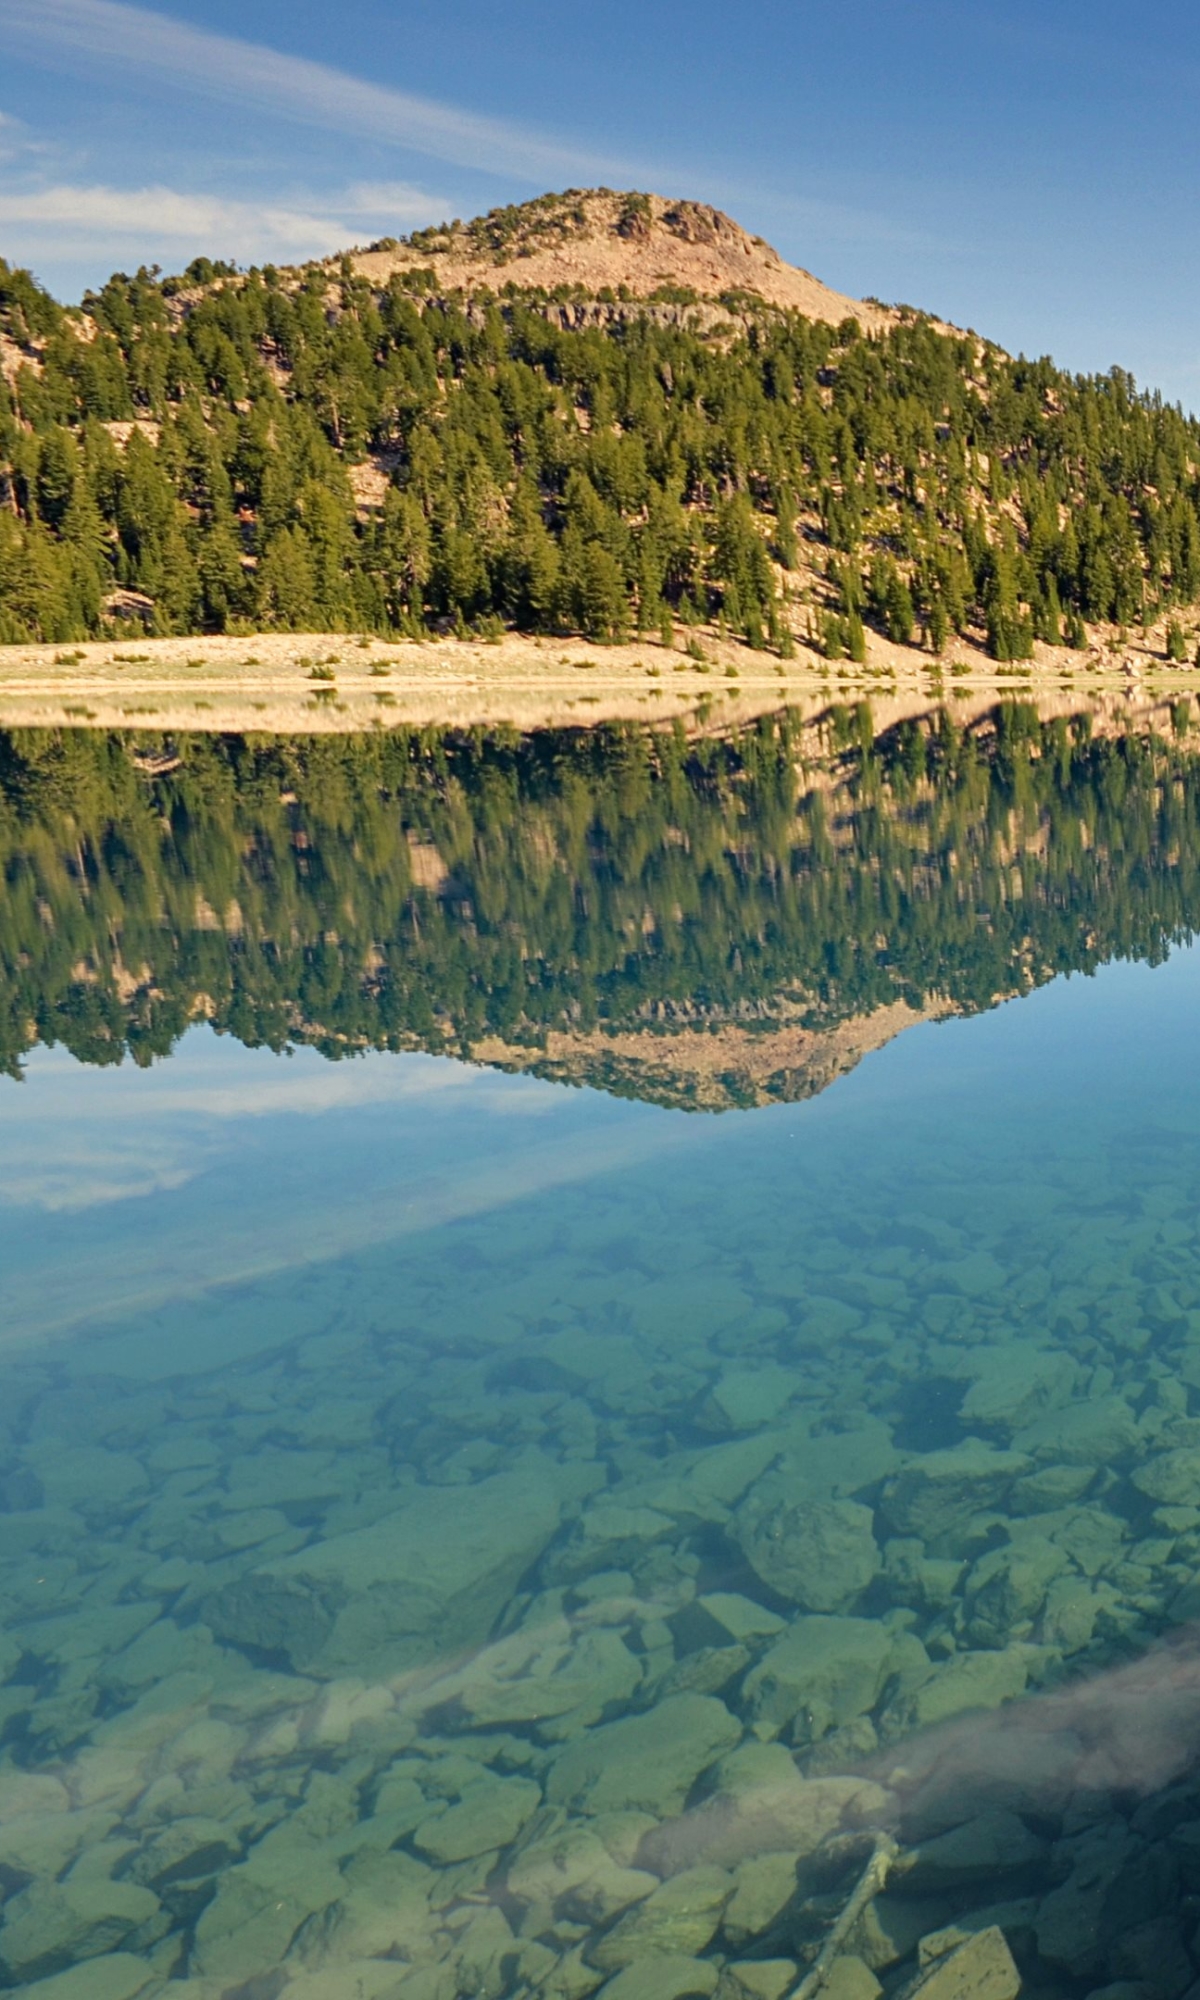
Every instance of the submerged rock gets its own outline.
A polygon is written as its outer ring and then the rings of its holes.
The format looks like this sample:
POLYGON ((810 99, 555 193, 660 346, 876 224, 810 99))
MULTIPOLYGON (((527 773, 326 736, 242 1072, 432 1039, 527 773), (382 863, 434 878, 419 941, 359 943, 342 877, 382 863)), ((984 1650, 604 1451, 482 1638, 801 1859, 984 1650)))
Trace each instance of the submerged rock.
POLYGON ((922 1541, 914 1537, 894 1537, 884 1544, 884 1574, 889 1593, 896 1603, 915 1609, 941 1610, 952 1602, 963 1576, 965 1563, 957 1558, 932 1558, 927 1555, 922 1541))
POLYGON ((816 1501, 803 1497, 793 1502, 783 1502, 762 1515, 756 1507, 738 1523, 737 1537, 749 1563, 764 1583, 777 1594, 815 1612, 836 1612, 850 1607, 871 1583, 881 1567, 870 1508, 849 1500, 816 1501))
POLYGON ((228 1584, 204 1602, 204 1617, 217 1638, 257 1655, 282 1656, 296 1665, 316 1658, 333 1628, 334 1611, 317 1590, 302 1580, 264 1576, 249 1576, 228 1584))
POLYGON ((1149 1847, 1126 1829, 1123 1819, 1099 1823, 1074 1843, 1072 1872, 1041 1900, 1034 1922, 1038 1952, 1048 1966, 1074 1979, 1103 1980, 1110 1965, 1114 1944, 1145 1920, 1148 1912, 1163 1911, 1174 1887, 1174 1864, 1164 1849, 1149 1847))
POLYGON ((1078 1465, 1049 1463, 1017 1480, 1009 1496, 1009 1505, 1016 1515, 1034 1515, 1051 1511, 1080 1499, 1096 1477, 1096 1466, 1090 1462, 1078 1465))
POLYGON ((531 1452, 512 1469, 466 1485, 412 1487, 400 1507, 369 1526, 330 1537, 255 1570, 210 1607, 209 1622, 226 1640, 255 1649, 285 1651, 297 1668, 333 1674, 385 1672, 426 1662, 486 1638, 520 1579, 554 1534, 565 1502, 592 1489, 602 1476, 598 1468, 562 1465, 531 1452))
POLYGON ((573 1630, 567 1620, 556 1620, 547 1628, 537 1626, 511 1635, 477 1653, 461 1671, 435 1683, 428 1691, 428 1702, 446 1713, 448 1726, 474 1729, 550 1721, 569 1716, 577 1728, 597 1720, 609 1705, 627 1701, 642 1680, 643 1666, 615 1629, 573 1630))
POLYGON ((921 1937, 946 1923, 953 1913, 954 1905, 947 1897, 929 1898, 907 1897, 886 1890, 870 1902, 855 1922, 846 1941, 846 1949, 860 1957, 873 1972, 884 1971, 910 1957, 915 1950, 921 1937))
POLYGON ((723 1913, 722 1928, 726 1941, 735 1950, 766 1933, 797 1894, 797 1859, 791 1851, 758 1853, 741 1863, 735 1871, 735 1889, 723 1913))
POLYGON ((1127 1400, 1117 1393, 1079 1399, 1040 1416, 1013 1440, 1019 1449, 1040 1460, 1046 1459, 1065 1464, 1095 1468, 1114 1464, 1139 1447, 1140 1437, 1137 1419, 1127 1400))
POLYGON ((1038 1867, 1046 1862, 1050 1852, 1048 1843, 1033 1833, 1016 1813, 1004 1809, 981 1814, 938 1836, 922 1841, 906 1858, 905 1882, 917 1890, 926 1892, 1003 1880, 1006 1875, 1038 1867))
POLYGON ((1091 1643, 1099 1618, 1118 1601, 1118 1593, 1104 1582, 1092 1586, 1087 1579, 1072 1575, 1058 1578, 1049 1586, 1041 1616, 1040 1636, 1043 1643, 1068 1655, 1082 1650, 1091 1643))
POLYGON ((115 1952, 98 1959, 90 1959, 65 1971, 23 1986, 21 1990, 26 2000, 136 2000, 152 1988, 156 1994, 162 1990, 157 1972, 149 1961, 124 1952, 115 1952))
POLYGON ((570 1919, 590 1925, 603 1925, 656 1890, 659 1878, 653 1873, 627 1865, 612 1853, 593 1823, 560 1823, 528 1840, 508 1862, 505 1879, 508 1894, 530 1905, 554 1908, 570 1919))
POLYGON ((973 1299, 984 1297, 1003 1289, 1009 1276, 1004 1267, 990 1251, 979 1247, 956 1258, 944 1259, 938 1264, 938 1276, 941 1283, 973 1299))
POLYGON ((486 1779, 469 1787, 457 1803, 420 1825, 412 1835, 413 1845, 433 1861, 442 1864, 462 1861, 506 1847, 514 1840, 541 1802, 541 1790, 535 1783, 514 1776, 504 1779, 486 1779))
MULTIPOLYGON (((1196 1984, 1192 1961, 1185 1938, 1191 1927, 1181 1913, 1164 1913, 1121 1933, 1112 1943, 1111 1968, 1148 2000, 1176 2000, 1196 1984)), ((1194 1944, 1194 1932, 1189 1940, 1194 1944)))
POLYGON ((1029 1469, 1029 1459, 1020 1452, 998 1449, 976 1438, 967 1438, 961 1445, 928 1453, 913 1462, 888 1483, 880 1506, 883 1517, 898 1536, 915 1536, 928 1545, 961 1531, 966 1519, 1001 1502, 1016 1478, 1029 1469))
POLYGON ((684 1693, 667 1697, 651 1711, 601 1725, 566 1746, 551 1764, 546 1783, 546 1798, 591 1813, 635 1808, 663 1816, 678 1811, 697 1776, 738 1741, 742 1729, 724 1705, 712 1696, 684 1693))
POLYGON ((851 1953, 842 1953, 835 1961, 823 1986, 824 2000, 878 2000, 883 1990, 882 1985, 862 1959, 851 1953))
POLYGON ((1032 1958, 1036 1948, 1033 1924, 1037 1909, 1036 1896, 1026 1896, 961 1913, 943 1929, 923 1936, 918 1943, 918 1961, 922 1970, 983 1930, 998 1926, 1016 1959, 1032 1958))
POLYGON ((718 1992, 718 2000, 781 2000, 798 1984, 799 1972, 794 1960, 783 1958, 760 1960, 732 1961, 725 1966, 718 1992))
POLYGON ((753 1721, 776 1732, 790 1727, 797 1742, 815 1740, 831 1728, 875 1708, 889 1674, 893 1643, 890 1632, 873 1621, 848 1617, 804 1616, 768 1648, 744 1681, 743 1691, 753 1721))
POLYGON ((1157 1453, 1132 1475, 1132 1484, 1143 1494, 1160 1503, 1173 1506, 1194 1505, 1200 1492, 1200 1449, 1180 1448, 1157 1453))
POLYGON ((1019 1648, 960 1654, 935 1671, 923 1683, 890 1706, 882 1721, 881 1732, 889 1741, 916 1728, 923 1728, 972 1709, 993 1709, 1023 1692, 1028 1680, 1028 1660, 1019 1648))
POLYGON ((344 1892, 344 1881, 332 1857, 319 1845, 286 1835, 279 1843, 262 1842, 244 1861, 220 1877, 216 1894, 197 1920, 191 1963, 195 1971, 231 1982, 269 1971, 281 1962, 302 1925, 337 1902, 344 1892))
POLYGON ((972 1381, 964 1396, 958 1413, 963 1424, 1011 1433, 1043 1412, 1069 1402, 1082 1375, 1078 1364, 1061 1349, 1045 1348, 1030 1340, 1009 1339, 972 1357, 972 1381))
POLYGON ((4 1920, 0 1930, 0 1963, 11 1982, 19 1984, 71 1968, 75 1963, 118 1951, 137 1933, 160 1935, 169 1927, 156 1895, 138 1884, 87 1875, 69 1877, 61 1884, 41 1878, 4 1903, 4 1920))
POLYGON ((710 1390, 700 1416, 715 1429, 739 1432, 755 1430, 778 1420, 781 1411, 803 1385, 797 1371, 772 1364, 752 1369, 732 1369, 718 1378, 710 1390))
POLYGON ((477 2000, 499 2000, 511 1990, 510 1969, 517 1950, 517 1942, 502 1911, 493 1905, 476 1909, 458 1931, 450 1960, 459 1994, 477 1996, 477 2000))
POLYGON ((714 1936, 735 1887, 732 1876, 716 1867, 699 1867, 678 1874, 621 1916, 615 1924, 587 1949, 585 1956, 600 1970, 612 1973, 632 1964, 647 1963, 664 1954, 695 1956, 702 1952, 714 1936))
POLYGON ((185 1815, 173 1821, 146 1841, 134 1859, 130 1871, 132 1879, 160 1894, 169 1888, 197 1883, 228 1865, 237 1858, 239 1843, 235 1833, 224 1822, 198 1815, 185 1815))
POLYGON ((407 1853, 391 1851, 356 1855, 344 1868, 345 1883, 343 1895, 307 1923, 300 1934, 302 1963, 310 1967, 330 1966, 333 1973, 358 1959, 419 1958, 428 1950, 431 1933, 430 1897, 439 1879, 434 1870, 407 1853))
POLYGON ((1016 2000, 1021 1988, 1021 1979, 1002 1931, 996 1926, 981 1931, 935 1960, 908 1992, 912 2000, 964 2000, 1016 2000))
POLYGON ((696 1601, 728 1634, 734 1642, 776 1635, 785 1629, 786 1621, 774 1611, 741 1594, 728 1592, 714 1592, 702 1596, 696 1601))
POLYGON ((1018 1632, 1027 1632, 1044 1603, 1051 1584, 1070 1565, 1066 1551, 1042 1536, 1024 1535, 1020 1541, 989 1552, 975 1563, 964 1582, 966 1630, 975 1645, 1003 1648, 1018 1632))
POLYGON ((662 1954, 629 1966, 607 1981, 600 1990, 604 2000, 690 2000, 690 1996, 708 1996, 716 1990, 720 1971, 714 1962, 674 1954, 662 1954))
MULTIPOLYGON (((80 1852, 106 1838, 117 1822, 116 1814, 102 1805, 76 1811, 66 1810, 67 1798, 62 1794, 60 1810, 22 1810, 17 1799, 9 1806, 9 1786, 0 1782, 0 1866, 14 1876, 56 1879, 80 1852)), ((54 1781, 49 1781, 51 1794, 58 1789, 54 1781)))

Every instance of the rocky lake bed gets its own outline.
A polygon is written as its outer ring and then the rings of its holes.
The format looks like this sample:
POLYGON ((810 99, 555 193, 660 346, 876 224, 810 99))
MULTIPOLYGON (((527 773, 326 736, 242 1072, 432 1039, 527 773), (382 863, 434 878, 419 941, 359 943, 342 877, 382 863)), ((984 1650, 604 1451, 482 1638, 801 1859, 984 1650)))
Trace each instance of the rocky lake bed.
POLYGON ((153 1312, 64 1349, 14 1350, 4 1358, 0 1674, 0 1979, 39 2000, 400 2000, 527 1994, 619 2000, 785 2000, 811 1971, 874 1856, 883 1878, 820 1973, 836 2000, 1012 2000, 1017 1992, 1176 2000, 1193 1985, 1200 1885, 1200 1660, 1189 1632, 1200 1608, 1200 1286, 1194 1277, 1200 1154, 1144 1141, 1134 1196, 1118 1160, 1100 1202, 1092 1159, 1067 1154, 1029 1188, 941 1183, 905 1206, 897 1156, 873 1169, 853 1214, 837 1177, 797 1216, 788 1184, 761 1171, 721 1201, 693 1167, 657 1189, 643 1170, 348 1260, 153 1312), (217 1310, 257 1329, 245 1359, 206 1368, 205 1327, 217 1310), (1065 1227, 1087 1195, 1095 1211, 1087 1229, 1065 1227))

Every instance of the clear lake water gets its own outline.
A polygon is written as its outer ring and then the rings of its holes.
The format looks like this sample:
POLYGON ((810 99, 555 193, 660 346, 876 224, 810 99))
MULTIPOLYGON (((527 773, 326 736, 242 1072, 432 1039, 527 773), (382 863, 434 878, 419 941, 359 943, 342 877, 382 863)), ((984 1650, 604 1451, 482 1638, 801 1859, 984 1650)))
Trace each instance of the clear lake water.
POLYGON ((785 2000, 806 1980, 835 1999, 1014 2000, 1015 1993, 1178 2000, 1200 1970, 1200 953, 1200 761, 1178 714, 1120 732, 1025 714, 874 736, 862 713, 665 765, 627 735, 547 745, 409 742, 402 776, 371 742, 338 751, 117 739, 6 739, 0 747, 0 959, 9 1078, 0 1081, 0 1987, 50 2000, 586 2000, 785 2000))

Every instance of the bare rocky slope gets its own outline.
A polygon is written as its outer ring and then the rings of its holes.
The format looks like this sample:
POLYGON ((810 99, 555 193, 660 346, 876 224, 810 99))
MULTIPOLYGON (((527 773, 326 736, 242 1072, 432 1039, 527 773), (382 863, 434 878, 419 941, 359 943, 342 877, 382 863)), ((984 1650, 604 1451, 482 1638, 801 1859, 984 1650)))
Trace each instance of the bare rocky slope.
POLYGON ((551 1032, 539 1051, 487 1037, 469 1047, 470 1059, 480 1064, 509 1071, 525 1071, 556 1082, 588 1086, 674 1108, 719 1112, 804 1100, 818 1095, 911 1026, 943 1018, 956 1010, 948 1002, 917 1009, 901 1000, 821 1028, 763 1020, 755 1026, 697 1021, 672 1028, 615 1032, 601 1027, 589 1033, 551 1032))
POLYGON ((829 288, 805 270, 787 264, 770 245, 712 206, 692 200, 673 201, 657 195, 571 190, 465 223, 419 232, 405 242, 386 241, 353 255, 354 268, 375 283, 384 284, 393 272, 431 271, 440 290, 499 291, 507 284, 576 294, 579 298, 652 299, 659 294, 664 304, 681 303, 677 294, 692 292, 701 300, 735 300, 744 293, 831 325, 855 317, 866 330, 877 330, 895 321, 898 313, 875 302, 859 301, 829 288))

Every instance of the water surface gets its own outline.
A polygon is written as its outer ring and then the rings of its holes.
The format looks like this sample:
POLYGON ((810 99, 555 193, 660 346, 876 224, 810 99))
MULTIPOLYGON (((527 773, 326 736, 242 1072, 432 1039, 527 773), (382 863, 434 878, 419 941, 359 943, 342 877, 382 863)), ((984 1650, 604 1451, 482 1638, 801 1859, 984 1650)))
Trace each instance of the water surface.
POLYGON ((2 763, 7 1058, 0 1185, 0 1977, 50 2000, 509 1996, 784 1996, 802 1979, 881 1836, 899 1843, 894 1876, 846 1941, 831 1992, 904 1988, 957 1948, 954 1993, 979 1976, 1079 1996, 1121 1980, 1169 2000, 1192 1984, 1200 1685, 1190 1634, 1200 1602, 1200 1144, 1197 769, 1186 718, 1156 717, 1119 736, 1007 709, 955 734, 943 721, 877 744, 866 716, 832 716, 820 744, 775 729, 703 750, 633 738, 340 746, 71 739, 8 739, 2 763))

